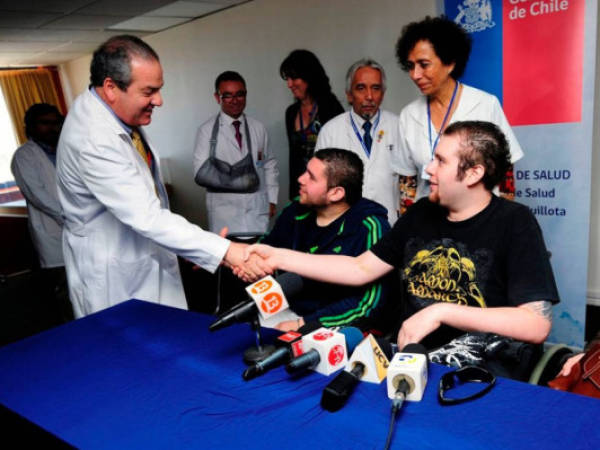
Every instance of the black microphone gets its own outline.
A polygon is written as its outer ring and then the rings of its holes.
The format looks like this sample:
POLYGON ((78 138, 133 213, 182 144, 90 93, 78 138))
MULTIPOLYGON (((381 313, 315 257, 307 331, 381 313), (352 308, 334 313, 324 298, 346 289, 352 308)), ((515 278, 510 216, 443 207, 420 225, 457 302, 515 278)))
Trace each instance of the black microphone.
POLYGON ((286 371, 290 374, 295 374, 307 370, 312 369, 327 376, 340 368, 341 363, 347 361, 347 355, 353 352, 355 347, 363 340, 363 334, 359 329, 354 327, 346 327, 339 330, 344 338, 345 348, 340 348, 340 346, 333 337, 333 332, 325 328, 323 333, 318 330, 303 338, 303 345, 311 347, 303 354, 291 360, 285 367, 286 371))
MULTIPOLYGON (((326 410, 332 412, 337 411, 343 407, 358 384, 366 373, 367 366, 366 361, 362 361, 358 358, 353 364, 352 368, 349 372, 345 370, 340 373, 327 385, 323 391, 321 401, 321 406, 326 410)), ((388 341, 382 339, 375 339, 377 345, 372 345, 372 355, 374 359, 380 361, 386 370, 393 353, 392 346, 388 341)))
POLYGON ((275 368, 287 363, 293 358, 299 356, 303 353, 301 337, 322 327, 319 321, 314 321, 306 324, 299 328, 297 332, 289 332, 279 336, 275 342, 279 348, 266 358, 247 368, 242 374, 242 378, 247 381, 255 378, 275 368))
MULTIPOLYGON (((236 323, 241 323, 250 321, 258 315, 258 308, 253 298, 252 299, 243 303, 237 305, 228 311, 219 316, 218 319, 209 326, 209 331, 215 331, 226 327, 236 323)), ((276 277, 275 279, 280 285, 283 292, 286 297, 291 297, 299 293, 303 288, 303 280, 298 274, 287 272, 276 277)))

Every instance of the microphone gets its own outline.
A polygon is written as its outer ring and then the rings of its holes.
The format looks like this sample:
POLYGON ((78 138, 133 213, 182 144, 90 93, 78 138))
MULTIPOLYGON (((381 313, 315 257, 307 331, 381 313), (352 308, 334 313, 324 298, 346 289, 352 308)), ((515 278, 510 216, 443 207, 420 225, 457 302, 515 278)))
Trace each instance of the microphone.
POLYGON ((326 410, 332 412, 337 411, 343 407, 358 384, 361 380, 375 383, 379 383, 385 378, 389 364, 389 360, 393 353, 391 344, 383 339, 376 339, 370 334, 356 348, 345 370, 336 376, 325 388, 322 394, 321 401, 321 406, 326 410))
POLYGON ((426 348, 420 344, 408 344, 401 352, 396 354, 392 360, 388 369, 387 378, 387 392, 388 396, 393 402, 393 406, 396 410, 400 408, 404 400, 413 401, 421 401, 427 382, 427 370, 428 360, 426 348))
POLYGON ((290 331, 278 337, 275 343, 278 347, 271 355, 249 367, 242 373, 242 378, 247 381, 255 378, 267 372, 272 369, 287 363, 292 359, 303 354, 302 336, 322 327, 319 321, 314 321, 306 324, 299 328, 297 332, 290 331))
POLYGON ((362 332, 357 328, 353 327, 344 327, 337 332, 326 328, 321 328, 303 337, 302 340, 305 353, 300 356, 293 359, 286 365, 286 371, 290 374, 295 374, 302 371, 310 369, 327 376, 343 367, 348 361, 347 354, 352 352, 357 345, 363 338, 362 332))
POLYGON ((235 323, 241 323, 249 321, 256 317, 260 313, 264 320, 289 308, 286 296, 291 297, 300 292, 303 288, 303 282, 301 277, 295 273, 287 272, 274 278, 270 276, 265 277, 246 287, 250 300, 239 304, 223 314, 214 322, 209 327, 209 331, 215 331, 229 326, 235 323))

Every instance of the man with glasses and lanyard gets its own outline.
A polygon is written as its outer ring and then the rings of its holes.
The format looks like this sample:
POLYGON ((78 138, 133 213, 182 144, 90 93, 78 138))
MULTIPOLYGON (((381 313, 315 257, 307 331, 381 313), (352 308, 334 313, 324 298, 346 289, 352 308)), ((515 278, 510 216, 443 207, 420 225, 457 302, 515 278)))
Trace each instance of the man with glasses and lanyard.
POLYGON ((346 91, 347 99, 352 108, 348 111, 337 116, 324 125, 319 134, 315 150, 326 148, 340 148, 352 151, 360 157, 364 165, 363 196, 381 204, 387 209, 389 222, 392 226, 398 218, 399 202, 399 192, 398 188, 399 174, 395 165, 398 149, 398 138, 397 115, 380 109, 386 89, 385 71, 381 65, 370 59, 361 59, 353 64, 348 70, 346 77, 346 91))
POLYGON ((267 133, 263 124, 243 114, 246 104, 246 82, 238 72, 227 71, 220 74, 215 81, 215 99, 222 110, 199 127, 197 134, 193 161, 196 180, 201 185, 197 175, 200 169, 209 158, 211 153, 211 140, 214 146, 214 157, 221 161, 235 166, 246 158, 248 165, 253 165, 258 176, 259 182, 258 190, 251 192, 220 192, 216 189, 207 189, 206 198, 209 225, 209 229, 214 232, 219 232, 227 226, 231 237, 239 236, 246 237, 252 233, 257 237, 267 231, 269 218, 275 215, 279 187, 277 162, 274 155, 269 151, 267 133))

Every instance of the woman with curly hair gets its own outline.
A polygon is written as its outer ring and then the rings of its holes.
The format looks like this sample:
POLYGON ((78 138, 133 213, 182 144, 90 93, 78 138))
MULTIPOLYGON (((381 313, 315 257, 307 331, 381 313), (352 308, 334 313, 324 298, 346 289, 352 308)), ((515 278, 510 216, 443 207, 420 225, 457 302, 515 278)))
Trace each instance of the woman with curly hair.
MULTIPOLYGON (((470 120, 488 121, 494 123, 503 131, 509 143, 512 164, 522 158, 523 153, 496 97, 483 91, 459 82, 467 64, 471 48, 471 38, 461 26, 444 16, 440 17, 427 17, 423 20, 411 23, 404 27, 396 47, 396 55, 399 63, 424 96, 406 106, 401 112, 399 120, 400 128, 401 170, 406 176, 401 178, 401 211, 418 199, 429 194, 429 184, 425 168, 432 159, 443 130, 452 122, 470 120)), ((511 166, 504 181, 499 185, 502 195, 509 198, 514 197, 514 183, 511 166)))

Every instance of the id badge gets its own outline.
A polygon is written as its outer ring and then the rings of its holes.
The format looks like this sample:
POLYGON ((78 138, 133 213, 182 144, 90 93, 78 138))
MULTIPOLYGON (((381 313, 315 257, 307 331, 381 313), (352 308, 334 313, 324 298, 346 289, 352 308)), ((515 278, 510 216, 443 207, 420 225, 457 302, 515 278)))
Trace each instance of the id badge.
POLYGON ((423 165, 421 176, 421 178, 425 180, 429 180, 430 178, 430 176, 426 171, 428 164, 424 166, 423 165))
POLYGON ((258 168, 262 168, 264 165, 263 153, 262 149, 257 152, 257 156, 256 167, 258 168))

